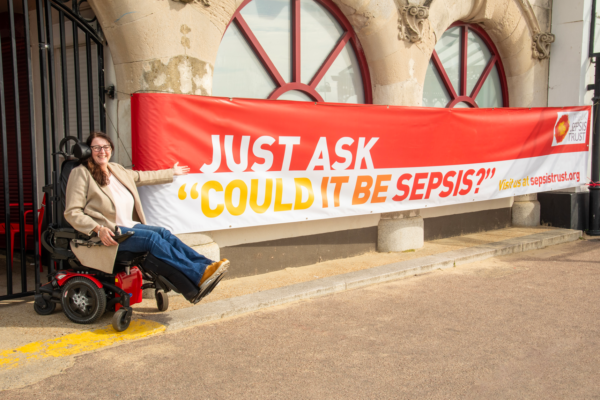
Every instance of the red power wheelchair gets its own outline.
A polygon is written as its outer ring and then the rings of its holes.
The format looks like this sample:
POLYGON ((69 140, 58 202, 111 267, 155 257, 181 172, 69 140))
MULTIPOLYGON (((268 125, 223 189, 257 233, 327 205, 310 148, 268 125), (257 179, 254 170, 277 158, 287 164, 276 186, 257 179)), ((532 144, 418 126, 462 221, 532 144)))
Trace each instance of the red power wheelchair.
MULTIPOLYGON (((81 324, 90 324, 98 320, 106 311, 113 312, 112 325, 119 332, 126 330, 131 322, 132 312, 131 305, 141 302, 143 289, 154 289, 158 311, 167 311, 169 304, 168 292, 173 291, 181 294, 194 305, 210 293, 218 285, 225 274, 220 275, 212 284, 202 291, 181 272, 148 253, 118 252, 113 270, 110 274, 82 265, 72 251, 70 246, 97 246, 103 244, 96 238, 85 235, 72 228, 63 218, 66 188, 70 172, 79 164, 79 160, 87 158, 91 153, 91 149, 75 137, 69 136, 61 141, 55 157, 62 156, 66 160, 62 163, 60 173, 54 183, 43 188, 57 203, 56 221, 51 222, 41 236, 42 245, 50 254, 50 262, 59 266, 55 272, 52 268, 48 283, 41 286, 34 298, 34 310, 41 315, 48 315, 54 312, 57 303, 61 304, 65 314, 71 321, 81 324), (70 141, 75 141, 71 152, 65 149, 70 141)), ((130 235, 124 235, 120 240, 126 240, 130 235)))

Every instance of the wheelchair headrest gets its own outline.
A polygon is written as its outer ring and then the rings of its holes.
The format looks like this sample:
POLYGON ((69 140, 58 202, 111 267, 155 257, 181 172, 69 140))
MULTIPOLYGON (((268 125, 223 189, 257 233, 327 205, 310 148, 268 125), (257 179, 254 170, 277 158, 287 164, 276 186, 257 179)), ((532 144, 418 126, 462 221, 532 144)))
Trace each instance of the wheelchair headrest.
POLYGON ((76 143, 73 147, 73 156, 80 160, 90 157, 92 153, 91 149, 87 144, 83 142, 78 142, 80 143, 76 143))
POLYGON ((80 160, 90 157, 92 153, 91 148, 84 142, 80 142, 78 138, 73 136, 67 136, 60 141, 59 148, 59 154, 63 155, 67 159, 72 159, 73 157, 80 160), (71 149, 72 152, 69 154, 66 150, 66 144, 71 141, 75 142, 71 149))

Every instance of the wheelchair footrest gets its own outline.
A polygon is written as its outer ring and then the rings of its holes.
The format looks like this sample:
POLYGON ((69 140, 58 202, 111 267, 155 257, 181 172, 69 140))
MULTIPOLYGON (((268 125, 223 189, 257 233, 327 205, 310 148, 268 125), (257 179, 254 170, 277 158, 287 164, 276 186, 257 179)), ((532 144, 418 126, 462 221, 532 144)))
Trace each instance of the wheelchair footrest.
POLYGON ((204 290, 200 292, 199 290, 197 297, 196 295, 193 299, 188 299, 192 304, 196 304, 213 291, 217 286, 226 274, 228 272, 226 272, 222 274, 204 290))
POLYGON ((183 273, 159 259, 150 254, 148 254, 142 266, 144 270, 145 270, 159 276, 164 279, 157 279, 157 283, 166 284, 168 288, 182 294, 188 301, 193 299, 199 294, 199 287, 192 282, 183 273), (165 279, 168 282, 164 282, 165 279))

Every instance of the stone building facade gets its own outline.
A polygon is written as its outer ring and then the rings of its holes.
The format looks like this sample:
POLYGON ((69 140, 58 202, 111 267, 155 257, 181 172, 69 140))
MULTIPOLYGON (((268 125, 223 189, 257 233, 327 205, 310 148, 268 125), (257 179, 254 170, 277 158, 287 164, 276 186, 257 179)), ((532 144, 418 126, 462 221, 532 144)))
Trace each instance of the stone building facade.
MULTIPOLYGON (((586 51, 591 0, 323 0, 341 26, 349 26, 358 44, 354 49, 355 56, 366 64, 368 79, 362 79, 367 100, 375 104, 402 106, 421 106, 428 101, 428 85, 436 84, 432 70, 434 51, 441 55, 444 35, 451 29, 466 29, 477 43, 499 61, 494 70, 498 75, 498 106, 523 107, 540 107, 590 104, 591 95, 586 94, 585 86, 591 79, 586 51)), ((234 25, 231 20, 250 2, 237 0, 88 0, 89 4, 99 23, 106 40, 105 63, 106 82, 116 87, 115 99, 107 99, 106 108, 111 124, 106 124, 109 135, 119 136, 118 161, 127 166, 131 164, 131 141, 130 94, 141 91, 153 91, 208 96, 214 95, 221 71, 219 55, 227 33, 234 25)), ((396 251, 420 247, 424 241, 511 226, 539 224, 539 205, 534 194, 523 198, 511 198, 381 215, 369 215, 207 232, 199 225, 198 233, 181 235, 184 241, 210 256, 231 258, 234 268, 232 276, 243 276, 379 250, 396 251)), ((452 103, 456 106, 472 104, 467 100, 452 103)), ((456 96, 466 95, 462 89, 455 88, 456 96)), ((265 12, 258 3, 256 13, 265 12)), ((253 24, 254 32, 261 29, 253 24)))

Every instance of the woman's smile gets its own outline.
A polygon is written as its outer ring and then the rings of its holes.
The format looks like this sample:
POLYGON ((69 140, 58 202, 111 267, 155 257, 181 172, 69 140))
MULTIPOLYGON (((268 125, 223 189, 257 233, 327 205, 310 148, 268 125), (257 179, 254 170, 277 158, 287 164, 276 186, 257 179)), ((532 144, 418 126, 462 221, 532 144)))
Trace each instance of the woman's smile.
POLYGON ((109 142, 102 138, 97 137, 92 140, 91 146, 92 152, 92 156, 96 164, 100 166, 104 170, 108 164, 111 154, 112 149, 109 142))

